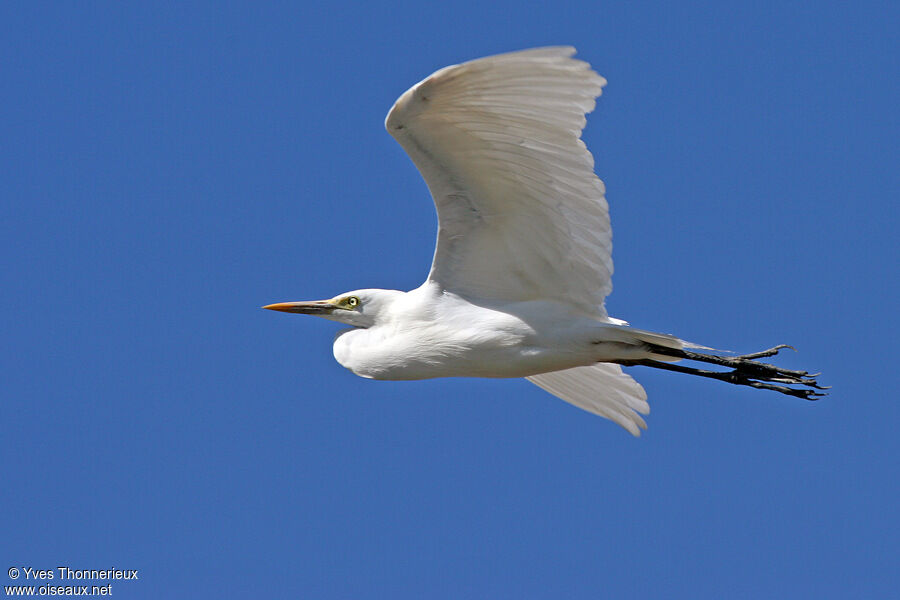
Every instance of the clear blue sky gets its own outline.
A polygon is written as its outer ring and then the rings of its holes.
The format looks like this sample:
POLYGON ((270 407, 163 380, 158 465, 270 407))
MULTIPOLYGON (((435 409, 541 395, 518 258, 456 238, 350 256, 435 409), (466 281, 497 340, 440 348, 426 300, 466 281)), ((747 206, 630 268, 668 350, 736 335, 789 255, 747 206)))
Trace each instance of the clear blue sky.
POLYGON ((141 581, 113 584, 119 598, 875 598, 897 593, 899 401, 896 385, 898 266, 898 60, 896 3, 602 2, 524 4, 477 2, 431 3, 4 3, 0 11, 0 182, 0 286, 3 491, 0 495, 0 567, 139 568, 141 581), (607 303, 612 315, 709 345, 747 352, 785 342, 798 347, 781 364, 820 371, 834 393, 818 403, 671 373, 632 369, 650 395, 649 430, 639 439, 520 380, 366 381, 344 370, 330 356, 335 323, 259 310, 262 303, 327 297, 357 287, 415 288, 427 274, 435 232, 434 210, 417 171, 382 127, 385 114, 398 94, 437 68, 483 55, 548 44, 572 44, 609 82, 584 135, 609 194, 615 237, 615 290, 607 303))

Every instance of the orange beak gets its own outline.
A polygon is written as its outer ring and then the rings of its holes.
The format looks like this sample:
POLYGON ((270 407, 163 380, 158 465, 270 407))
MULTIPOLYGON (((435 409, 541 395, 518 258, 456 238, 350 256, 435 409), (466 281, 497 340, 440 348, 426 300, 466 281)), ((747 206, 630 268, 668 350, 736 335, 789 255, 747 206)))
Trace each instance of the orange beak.
POLYGON ((331 314, 337 307, 328 300, 320 301, 292 302, 277 303, 264 306, 262 308, 276 311, 300 314, 318 315, 331 314))

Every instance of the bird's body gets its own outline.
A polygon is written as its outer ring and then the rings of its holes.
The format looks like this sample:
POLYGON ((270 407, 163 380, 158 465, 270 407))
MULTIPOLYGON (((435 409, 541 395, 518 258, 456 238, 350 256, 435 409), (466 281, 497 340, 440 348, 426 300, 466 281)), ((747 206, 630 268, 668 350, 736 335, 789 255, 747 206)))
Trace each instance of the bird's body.
POLYGON ((594 173, 594 160, 579 136, 606 82, 584 62, 572 58, 574 47, 551 47, 497 55, 441 69, 403 93, 385 118, 386 128, 409 154, 427 183, 439 216, 437 243, 429 276, 420 287, 408 292, 372 289, 349 292, 325 301, 280 303, 265 308, 320 316, 352 326, 338 335, 334 344, 335 360, 359 376, 376 379, 409 380, 442 377, 523 377, 568 402, 612 420, 638 435, 649 409, 643 388, 621 370, 621 365, 643 365, 695 374, 809 398, 818 393, 782 384, 819 387, 805 372, 784 370, 752 360, 778 350, 731 358, 688 351, 699 347, 670 335, 638 330, 608 316, 603 302, 612 289, 612 238, 604 185, 594 173), (670 364, 684 358, 731 367, 730 373, 704 371, 670 364))
POLYGON ((536 300, 521 302, 480 301, 461 297, 431 282, 427 282, 420 287, 407 293, 384 290, 362 290, 349 293, 362 299, 363 306, 368 295, 383 294, 385 304, 384 317, 370 327, 349 329, 340 333, 334 342, 334 356, 339 363, 359 376, 376 379, 407 380, 446 377, 524 377, 612 360, 648 358, 651 353, 644 350, 636 334, 608 319, 581 314, 561 302, 536 300))

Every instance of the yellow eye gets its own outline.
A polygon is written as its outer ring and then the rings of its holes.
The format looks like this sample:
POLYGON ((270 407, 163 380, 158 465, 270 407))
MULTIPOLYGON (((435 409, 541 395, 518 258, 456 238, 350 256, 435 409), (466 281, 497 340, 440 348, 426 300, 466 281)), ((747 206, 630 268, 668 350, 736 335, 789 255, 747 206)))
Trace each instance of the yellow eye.
POLYGON ((345 302, 348 307, 353 308, 354 308, 358 306, 360 302, 358 298, 354 296, 350 296, 352 297, 347 298, 345 302))

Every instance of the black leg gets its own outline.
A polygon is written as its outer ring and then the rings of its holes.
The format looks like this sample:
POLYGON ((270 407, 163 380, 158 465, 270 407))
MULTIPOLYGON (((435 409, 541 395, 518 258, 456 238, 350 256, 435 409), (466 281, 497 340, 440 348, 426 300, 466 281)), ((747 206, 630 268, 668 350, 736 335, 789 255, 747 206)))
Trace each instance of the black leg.
POLYGON ((732 357, 727 356, 695 352, 682 349, 675 349, 653 345, 649 348, 656 354, 709 363, 732 368, 753 379, 775 380, 775 378, 782 378, 791 380, 783 383, 793 383, 811 386, 817 389, 828 389, 817 385, 815 378, 818 374, 811 375, 806 371, 792 370, 786 369, 767 363, 760 362, 752 359, 763 357, 774 356, 782 349, 793 347, 786 345, 780 345, 760 352, 732 357))
POLYGON ((734 384, 776 391, 789 395, 814 401, 825 394, 815 390, 823 390, 828 388, 819 385, 814 375, 810 375, 805 371, 786 370, 767 363, 758 362, 752 359, 776 355, 779 350, 790 346, 781 345, 761 352, 733 357, 700 353, 691 351, 654 346, 650 349, 657 354, 708 363, 731 368, 731 371, 712 371, 649 359, 623 361, 619 363, 628 366, 639 365, 711 378, 734 384), (797 388, 790 385, 805 386, 797 388))

